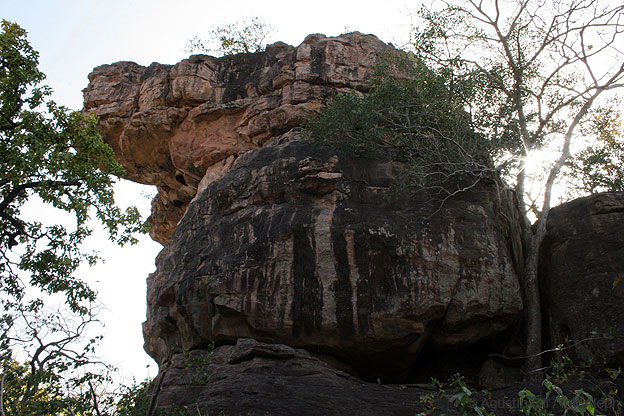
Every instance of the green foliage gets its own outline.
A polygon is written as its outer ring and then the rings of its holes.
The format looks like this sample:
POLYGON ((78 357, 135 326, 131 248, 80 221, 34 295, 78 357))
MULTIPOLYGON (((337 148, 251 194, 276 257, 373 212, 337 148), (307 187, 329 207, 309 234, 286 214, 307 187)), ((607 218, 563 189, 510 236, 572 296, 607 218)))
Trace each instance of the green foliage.
POLYGON ((432 378, 432 382, 436 387, 436 391, 420 397, 420 403, 425 404, 426 408, 423 412, 419 412, 416 416, 421 416, 438 415, 443 414, 440 409, 436 406, 436 400, 450 394, 449 401, 460 411, 462 416, 494 416, 494 414, 488 411, 485 407, 478 405, 474 399, 474 393, 467 385, 461 375, 455 373, 448 382, 442 383, 432 378))
POLYGON ((572 360, 567 354, 562 354, 562 355, 552 360, 550 364, 549 374, 552 380, 558 383, 565 382, 573 378, 582 379, 589 375, 591 371, 591 365, 583 362, 577 363, 572 360))
POLYGON ((33 371, 30 365, 24 365, 10 359, 2 361, 3 393, 3 401, 4 411, 7 416, 19 416, 23 415, 42 416, 78 415, 85 416, 95 416, 91 391, 86 386, 103 383, 106 377, 100 374, 86 373, 76 379, 63 379, 57 368, 48 368, 43 371, 33 371))
POLYGON ((147 392, 150 382, 148 379, 140 383, 136 383, 136 382, 129 386, 122 386, 122 392, 116 404, 116 409, 115 416, 146 416, 149 406, 149 398, 147 392))
POLYGON ((19 311, 19 319, 6 320, 10 315, 6 314, 0 329, 2 335, 0 346, 0 372, 5 378, 3 406, 7 415, 47 415, 66 414, 67 409, 86 415, 91 415, 90 411, 96 401, 100 400, 94 389, 110 382, 110 375, 111 368, 94 357, 94 347, 102 336, 86 337, 85 330, 98 322, 94 317, 95 308, 91 307, 88 314, 73 316, 67 311, 49 311, 45 308, 29 313, 23 309, 19 311), (14 356, 19 357, 19 362, 14 356))
POLYGON ((570 159, 567 164, 570 187, 575 192, 591 193, 613 191, 624 191, 624 128, 622 127, 621 114, 612 108, 600 108, 594 115, 586 129, 586 135, 595 138, 590 144, 570 159))
MULTIPOLYGON (((63 293, 72 312, 86 313, 82 301, 92 302, 96 296, 83 282, 72 275, 83 261, 93 265, 97 258, 94 254, 81 252, 81 243, 93 232, 88 224, 93 214, 108 230, 110 239, 120 244, 136 241, 132 234, 142 230, 140 215, 134 206, 123 212, 115 204, 113 193, 113 177, 123 175, 123 169, 115 159, 112 149, 101 140, 95 115, 71 111, 50 101, 44 101, 50 94, 49 88, 38 85, 44 76, 37 68, 37 54, 28 44, 25 31, 16 24, 3 20, 0 38, 0 84, 2 88, 0 107, 0 215, 0 289, 10 297, 2 299, 6 308, 12 307, 22 299, 26 285, 20 276, 29 275, 28 283, 46 294, 63 293), (47 205, 74 215, 71 227, 60 223, 49 225, 39 221, 25 219, 22 211, 26 203, 36 198, 47 205), (16 256, 12 252, 17 245, 21 253, 16 256)), ((32 302, 30 309, 41 307, 39 302, 32 302)))
POLYGON ((185 51, 191 53, 199 52, 204 53, 215 53, 220 56, 223 55, 232 55, 240 53, 246 53, 259 52, 265 49, 267 40, 271 35, 273 31, 272 27, 257 17, 221 26, 217 26, 211 29, 206 40, 196 36, 188 41, 185 51))
POLYGON ((493 416, 495 410, 502 407, 507 409, 513 413, 514 408, 520 414, 529 416, 577 415, 581 416, 614 415, 620 415, 624 407, 621 401, 617 399, 617 389, 603 391, 596 382, 598 393, 593 394, 580 388, 572 390, 566 390, 554 382, 550 376, 543 381, 543 393, 535 393, 525 387, 517 393, 518 400, 503 398, 493 399, 490 393, 484 392, 480 394, 474 391, 467 385, 462 376, 455 374, 445 384, 432 379, 435 390, 420 397, 420 403, 426 406, 424 411, 417 413, 417 416, 444 415, 443 404, 450 403, 464 416, 489 415, 493 416))
POLYGON ((594 0, 529 1, 523 0, 499 0, 477 1, 448 0, 424 6, 420 14, 421 27, 415 30, 411 49, 431 67, 459 82, 472 84, 472 94, 467 94, 464 104, 479 132, 488 138, 496 165, 515 188, 520 208, 535 215, 536 221, 530 226, 530 217, 524 217, 523 237, 525 250, 524 276, 520 276, 524 291, 526 327, 525 334, 527 377, 541 378, 541 318, 538 277, 539 248, 546 234, 546 223, 552 203, 553 188, 577 142, 583 140, 583 124, 606 96, 624 85, 623 52, 615 46, 621 44, 624 26, 621 18, 624 7, 621 2, 594 0), (547 162, 540 166, 535 162, 538 156, 548 156, 547 162))
POLYGON ((598 415, 595 397, 582 389, 573 390, 572 395, 565 394, 562 388, 554 384, 548 378, 542 383, 546 389, 545 398, 534 394, 529 389, 524 389, 519 392, 520 413, 529 416, 550 416, 555 414, 549 410, 547 405, 550 397, 554 397, 554 402, 559 411, 556 414, 569 415, 578 415, 582 416, 589 415, 593 416, 598 415))
POLYGON ((409 59, 387 59, 379 64, 370 86, 370 90, 364 94, 356 92, 336 96, 326 108, 322 110, 319 118, 308 123, 306 128, 314 143, 330 146, 342 153, 399 161, 405 164, 405 177, 402 182, 407 189, 414 192, 427 191, 432 197, 443 199, 467 186, 474 184, 484 173, 491 170, 489 143, 473 129, 469 114, 464 111, 462 105, 462 97, 469 85, 454 83, 442 73, 436 73, 428 68, 416 56, 409 59))
POLYGON ((205 350, 184 351, 184 361, 186 381, 191 384, 205 384, 208 380, 209 374, 207 371, 207 367, 212 361, 214 354, 215 345, 212 341, 205 350))
POLYGON ((451 378, 451 387, 454 387, 455 392, 451 399, 454 405, 460 409, 462 416, 493 416, 493 414, 489 412, 484 408, 478 405, 472 398, 473 393, 467 386, 462 377, 458 374, 457 374, 451 378))
MULTIPOLYGON (((509 180, 515 180, 520 199, 525 199, 525 189, 531 203, 526 206, 535 206, 537 190, 544 186, 541 196, 548 197, 553 183, 570 152, 570 143, 582 140, 588 130, 579 127, 588 121, 602 94, 622 86, 624 68, 620 65, 622 53, 614 48, 622 34, 621 22, 615 18, 624 10, 623 5, 601 0, 538 2, 492 0, 484 2, 449 1, 440 6, 420 9, 421 26, 414 31, 411 48, 431 66, 448 72, 452 77, 473 85, 472 94, 468 95, 465 103, 481 133, 487 135, 495 150, 495 159, 509 174, 509 180), (547 164, 545 169, 526 169, 532 155, 547 147, 549 153, 560 155, 558 162, 547 164)), ((603 170, 619 158, 611 154, 618 148, 611 143, 604 146, 593 147, 579 155, 575 163, 577 170, 575 177, 585 179, 583 187, 589 189, 609 189, 607 184, 622 180, 603 170)), ((599 137, 606 129, 607 120, 603 119, 595 126, 599 137)), ((605 116, 613 115, 611 108, 605 116)))
POLYGON ((3 388, 5 408, 6 415, 53 415, 62 414, 66 408, 68 399, 55 382, 53 373, 32 373, 27 367, 12 360, 7 360, 3 365, 3 373, 4 381, 3 388), (24 394, 30 395, 32 400, 21 400, 24 394), (29 390, 34 385, 38 386, 30 392, 29 390))
POLYGON ((8 415, 61 415, 70 414, 91 415, 97 406, 97 387, 108 381, 108 368, 93 356, 95 344, 101 337, 86 337, 86 328, 96 322, 94 304, 96 294, 75 273, 81 264, 93 265, 98 259, 96 253, 84 252, 82 244, 92 231, 93 218, 103 225, 112 241, 121 245, 135 242, 135 233, 145 230, 139 212, 133 207, 123 211, 115 205, 113 190, 114 178, 124 173, 111 148, 101 140, 95 115, 72 111, 49 100, 51 89, 41 83, 45 77, 38 67, 38 54, 29 44, 24 30, 17 24, 2 20, 0 37, 0 370, 5 377, 4 398, 0 407, 8 415), (66 305, 63 309, 51 310, 48 304, 61 298, 66 305), (34 220, 33 209, 40 211, 34 220), (92 372, 95 365, 100 371, 92 372))
POLYGON ((548 416, 552 414, 546 407, 546 403, 542 397, 533 393, 529 389, 524 389, 518 392, 519 402, 519 411, 523 414, 529 416, 548 416))

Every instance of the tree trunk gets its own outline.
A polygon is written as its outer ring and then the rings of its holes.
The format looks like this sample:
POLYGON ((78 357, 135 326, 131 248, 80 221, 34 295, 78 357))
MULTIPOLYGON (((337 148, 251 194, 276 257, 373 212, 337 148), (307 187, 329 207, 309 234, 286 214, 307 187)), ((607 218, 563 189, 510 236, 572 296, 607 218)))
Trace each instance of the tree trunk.
POLYGON ((516 195, 518 199, 518 208, 524 213, 523 217, 524 221, 522 232, 524 248, 525 248, 524 269, 518 271, 522 287, 524 306, 525 356, 524 371, 524 379, 530 381, 539 380, 543 375, 538 371, 542 368, 541 353, 542 342, 541 335, 542 331, 538 273, 539 257, 539 249, 545 234, 545 226, 541 232, 541 217, 535 225, 535 232, 526 214, 527 206, 525 202, 525 183, 526 177, 524 159, 520 166, 520 171, 517 177, 516 188, 516 195))
POLYGON ((542 376, 542 361, 541 357, 542 347, 542 332, 541 309, 539 290, 538 270, 539 260, 539 250, 545 235, 545 227, 540 227, 541 220, 538 222, 535 233, 528 232, 531 236, 529 241, 527 241, 528 250, 525 261, 525 274, 524 278, 526 333, 526 351, 525 372, 524 379, 532 381, 541 380, 542 376))
POLYGON ((3 404, 4 398, 3 399, 4 387, 4 383, 6 375, 7 374, 3 374, 1 379, 0 382, 0 416, 5 416, 5 413, 3 404))

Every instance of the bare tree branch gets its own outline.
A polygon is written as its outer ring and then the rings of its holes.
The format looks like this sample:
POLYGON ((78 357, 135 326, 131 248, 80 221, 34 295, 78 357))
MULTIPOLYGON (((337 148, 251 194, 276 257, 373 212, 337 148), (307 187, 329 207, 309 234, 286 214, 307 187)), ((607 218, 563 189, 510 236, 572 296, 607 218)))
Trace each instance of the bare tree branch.
POLYGON ((508 156, 519 157, 514 179, 520 207, 537 215, 535 227, 524 227, 524 239, 527 247, 523 283, 527 314, 527 365, 532 370, 540 368, 541 324, 537 269, 539 248, 544 237, 555 183, 571 152, 571 144, 579 135, 579 127, 603 93, 624 87, 624 55, 617 45, 624 34, 624 5, 616 3, 604 4, 599 0, 565 0, 554 2, 522 0, 469 0, 465 2, 447 1, 439 12, 431 11, 423 15, 427 24, 434 36, 425 49, 414 45, 420 56, 437 67, 452 73, 455 78, 479 76, 476 80, 493 95, 477 95, 478 99, 468 96, 465 104, 471 106, 471 115, 483 123, 483 131, 495 141, 517 136, 523 145, 519 155, 514 142, 505 151, 508 156), (527 184, 535 179, 527 173, 527 158, 547 143, 558 143, 557 157, 545 171, 537 198, 531 195, 527 184), (451 27, 443 27, 441 22, 449 23, 451 27))

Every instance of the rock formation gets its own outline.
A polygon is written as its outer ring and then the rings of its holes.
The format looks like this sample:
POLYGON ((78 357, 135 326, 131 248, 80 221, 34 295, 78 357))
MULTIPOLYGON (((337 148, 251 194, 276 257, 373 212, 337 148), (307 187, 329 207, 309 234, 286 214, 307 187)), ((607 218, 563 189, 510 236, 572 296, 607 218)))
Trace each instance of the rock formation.
POLYGON ((542 247, 540 271, 545 318, 547 340, 552 348, 562 344, 573 344, 572 354, 587 363, 600 366, 606 364, 616 367, 624 365, 624 231, 624 193, 605 193, 577 199, 552 209, 547 226, 547 235, 542 247))
MULTIPOLYGON (((268 349, 286 351, 301 348, 323 364, 321 372, 343 370, 368 380, 389 381, 405 380, 422 365, 416 361, 423 351, 461 350, 486 343, 485 355, 506 330, 517 323, 523 307, 515 267, 522 257, 516 210, 509 194, 495 178, 481 181, 470 191, 459 194, 435 209, 417 197, 389 201, 387 191, 401 177, 401 164, 343 156, 305 142, 299 125, 318 111, 332 95, 344 91, 366 91, 366 82, 379 56, 400 53, 372 36, 355 33, 332 38, 312 34, 297 48, 280 43, 268 47, 266 52, 219 58, 197 55, 172 66, 153 64, 146 68, 127 61, 95 68, 85 93, 85 109, 97 112, 105 139, 114 148, 130 179, 159 187, 152 211, 153 238, 167 245, 157 259, 157 271, 148 278, 148 310, 144 330, 146 351, 160 364, 158 407, 175 408, 173 394, 184 381, 178 367, 186 350, 201 355, 214 342, 221 350, 246 338, 274 346, 268 349)), ((291 365, 308 367, 309 359, 291 365)), ((199 386, 192 395, 203 397, 199 386)))
POLYGON ((278 143, 240 155, 226 174, 203 189, 192 202, 166 248, 158 255, 157 270, 148 281, 148 319, 144 326, 147 351, 163 363, 174 349, 190 350, 214 341, 221 344, 248 337, 270 343, 281 343, 339 357, 363 371, 373 372, 380 365, 378 376, 396 376, 399 370, 408 371, 421 348, 430 341, 439 349, 463 347, 495 335, 516 321, 523 305, 509 247, 514 236, 505 206, 506 196, 498 193, 494 184, 486 184, 447 202, 433 217, 423 219, 416 199, 388 203, 383 194, 397 178, 396 165, 342 157, 300 142, 278 143))
MULTIPOLYGON (((159 401, 163 408, 189 409, 188 413, 181 414, 242 416, 295 415, 334 416, 353 415, 413 416, 421 413, 435 415, 460 416, 467 414, 466 410, 457 406, 452 397, 441 395, 433 384, 410 384, 380 385, 376 383, 366 383, 314 357, 307 351, 282 345, 264 344, 251 339, 241 339, 234 345, 225 345, 210 352, 195 350, 187 354, 173 355, 171 369, 155 380, 155 385, 160 388, 159 401)), ((515 386, 485 393, 475 390, 470 399, 496 416, 518 416, 518 388, 515 386)), ((561 385, 566 394, 574 396, 574 390, 581 389, 595 397, 602 397, 601 389, 608 388, 615 392, 621 392, 615 397, 623 399, 624 380, 618 379, 597 386, 586 380, 561 385)), ((606 414, 616 414, 611 401, 597 401, 596 411, 606 414)), ((522 385, 527 389, 544 397, 547 392, 540 382, 522 385)), ((555 412, 552 399, 549 411, 555 412)))
MULTIPOLYGON (((364 383, 312 356, 307 351, 288 347, 284 345, 266 345, 250 339, 241 339, 234 346, 226 345, 208 353, 204 350, 195 350, 186 355, 180 353, 173 355, 171 369, 156 381, 160 383, 159 403, 161 408, 173 408, 187 406, 194 410, 198 408, 206 414, 215 415, 223 412, 228 415, 289 415, 293 414, 312 415, 398 415, 413 416, 416 410, 423 410, 424 405, 419 402, 419 396, 427 392, 414 386, 395 386, 391 388, 373 383, 364 383)), ((446 407, 453 407, 448 402, 446 407)))
MULTIPOLYGON (((103 135, 126 168, 128 179, 158 186, 151 217, 153 238, 166 245, 157 259, 157 271, 148 277, 148 308, 144 331, 146 351, 161 365, 154 387, 157 408, 170 409, 184 405, 213 403, 212 411, 228 410, 228 414, 248 414, 246 409, 274 414, 331 414, 341 390, 354 398, 342 408, 369 414, 413 414, 414 406, 394 405, 391 398, 414 404, 419 395, 399 389, 390 390, 361 381, 397 382, 424 377, 432 367, 456 370, 452 354, 467 362, 473 358, 476 372, 491 352, 503 352, 523 310, 517 271, 523 260, 520 218, 511 194, 496 178, 484 179, 471 189, 434 206, 419 196, 390 199, 387 191, 402 177, 400 163, 345 156, 310 144, 302 137, 301 122, 315 115, 334 93, 364 90, 379 56, 400 53, 371 35, 354 33, 333 38, 313 34, 297 47, 274 43, 265 52, 216 58, 199 54, 172 66, 155 63, 146 68, 127 61, 95 68, 85 93, 85 108, 98 114, 103 135), (281 403, 262 401, 278 390, 286 396, 281 403), (200 374, 188 374, 188 359, 200 366, 200 374), (292 409, 293 403, 301 403, 306 408, 292 409), (242 391, 231 391, 241 383, 242 391)), ((569 333, 574 341, 586 338, 594 328, 622 328, 622 246, 619 239, 624 199, 612 195, 577 201, 552 211, 541 267, 552 342, 569 333), (592 276, 592 290, 585 290, 587 276, 592 276), (607 309, 592 309, 599 299, 607 309), (588 240, 596 249, 587 254, 588 240)), ((578 354, 622 363, 622 344, 600 340, 577 348, 578 354)), ((481 378, 498 387, 508 384, 490 379, 499 369, 491 359, 481 378)))
POLYGON ((84 90, 85 110, 95 111, 99 118, 104 140, 112 146, 126 170, 128 179, 158 187, 158 195, 153 202, 151 236, 165 245, 202 181, 210 182, 227 171, 238 154, 261 146, 271 139, 299 125, 317 111, 332 95, 344 90, 364 90, 370 73, 381 54, 390 54, 398 52, 373 36, 357 34, 332 38, 310 34, 298 48, 281 43, 270 45, 265 52, 216 58, 204 55, 195 55, 175 65, 154 64, 144 67, 131 62, 123 62, 97 67, 89 76, 89 86, 84 90))

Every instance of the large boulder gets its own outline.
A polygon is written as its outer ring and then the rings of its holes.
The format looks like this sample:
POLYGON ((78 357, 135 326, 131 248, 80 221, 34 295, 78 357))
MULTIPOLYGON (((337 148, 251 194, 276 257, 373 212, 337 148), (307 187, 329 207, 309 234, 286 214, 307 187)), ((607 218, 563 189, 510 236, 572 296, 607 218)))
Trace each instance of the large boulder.
POLYGON ((595 365, 624 365, 624 192, 598 194, 574 200, 551 209, 547 225, 547 234, 542 246, 540 266, 540 275, 547 341, 552 348, 562 344, 573 345, 571 350, 579 359, 595 365))
POLYGON ((155 240, 165 244, 198 188, 200 181, 209 181, 223 173, 239 153, 260 147, 270 139, 297 126, 314 114, 331 96, 342 91, 362 91, 379 57, 399 53, 396 49, 382 42, 374 36, 352 33, 333 38, 310 34, 298 48, 281 43, 268 46, 265 52, 228 56, 220 58, 197 54, 174 65, 153 64, 146 68, 131 62, 122 62, 96 67, 89 76, 90 83, 84 91, 84 108, 98 115, 104 140, 112 146, 127 172, 127 179, 156 186, 159 192, 153 203, 151 235, 155 240))
MULTIPOLYGON (((403 166, 396 162, 364 159, 313 146, 303 138, 300 126, 338 92, 364 92, 379 57, 401 53, 373 36, 354 33, 332 38, 311 34, 298 48, 278 43, 261 53, 216 58, 198 54, 173 66, 157 64, 144 67, 127 61, 95 68, 85 93, 85 109, 97 112, 105 141, 111 144, 131 180, 158 186, 152 212, 152 237, 166 245, 157 258, 157 269, 148 279, 147 319, 143 326, 146 351, 159 362, 160 372, 153 391, 161 409, 170 409, 200 396, 211 402, 216 397, 238 399, 233 382, 299 386, 312 394, 295 396, 313 403, 312 392, 330 396, 329 407, 346 391, 357 391, 357 397, 386 401, 389 395, 377 386, 355 387, 360 382, 336 372, 338 368, 363 379, 384 382, 402 380, 420 371, 421 377, 443 360, 446 369, 455 365, 445 358, 469 354, 477 369, 489 352, 502 352, 506 332, 517 323, 523 307, 516 270, 523 260, 519 215, 513 194, 495 177, 484 178, 444 201, 430 200, 425 193, 400 195, 403 166), (210 345, 241 355, 240 339, 254 343, 252 358, 216 362, 211 378, 194 384, 184 380, 185 357, 204 354, 210 345), (307 382, 318 375, 324 386, 315 391, 307 382), (259 371, 272 375, 267 378, 247 377, 259 371), (314 377, 294 381, 302 373, 314 377), (225 373, 232 375, 232 383, 223 380, 225 373)), ((378 414, 414 412, 413 406, 377 405, 378 414)), ((249 394, 269 394, 247 383, 249 394)), ((370 407, 356 403, 353 412, 370 407)), ((271 406, 290 406, 288 400, 271 406)), ((311 408, 307 414, 324 414, 311 408)))
MULTIPOLYGON (((212 342, 223 344, 249 337, 269 343, 281 343, 338 357, 370 376, 392 377, 408 371, 425 344, 438 349, 462 348, 498 334, 517 321, 522 308, 518 279, 514 269, 514 245, 518 247, 519 235, 512 219, 517 217, 509 196, 493 181, 482 180, 473 189, 432 207, 417 198, 388 199, 388 191, 402 172, 400 164, 337 156, 333 152, 298 141, 276 141, 273 145, 241 154, 222 177, 207 185, 192 202, 165 249, 158 255, 156 272, 148 278, 148 309, 144 332, 147 351, 161 364, 176 352, 198 348, 212 342)), ((288 138, 298 139, 294 131, 288 138)))

